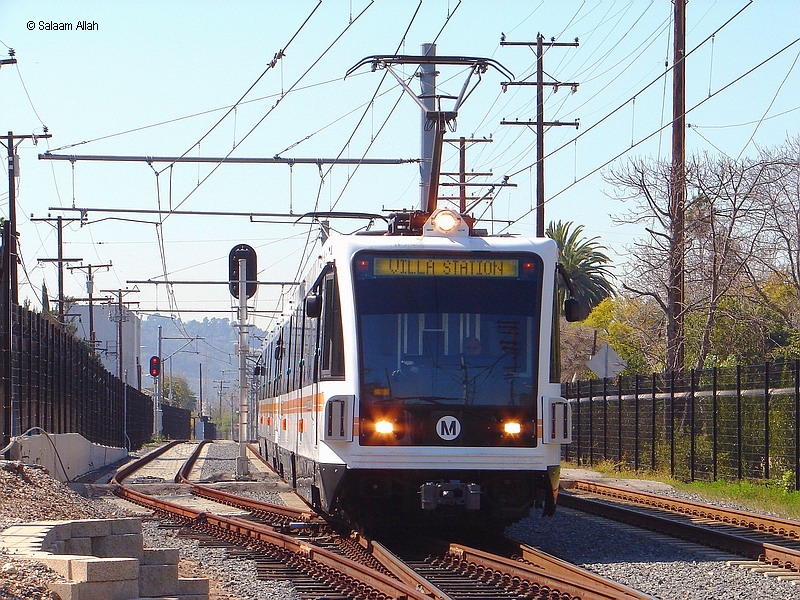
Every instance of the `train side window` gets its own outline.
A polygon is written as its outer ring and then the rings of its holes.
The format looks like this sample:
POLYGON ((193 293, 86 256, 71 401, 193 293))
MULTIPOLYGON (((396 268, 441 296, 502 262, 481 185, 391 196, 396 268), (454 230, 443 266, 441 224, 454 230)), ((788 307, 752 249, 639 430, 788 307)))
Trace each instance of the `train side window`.
POLYGON ((321 350, 321 373, 323 378, 339 378, 344 376, 344 356, 341 309, 335 275, 335 271, 326 275, 323 285, 323 304, 321 350))
POLYGON ((300 389, 303 384, 303 376, 302 369, 303 363, 302 359, 303 341, 303 323, 301 310, 298 307, 295 311, 292 321, 293 336, 292 369, 293 389, 300 389))

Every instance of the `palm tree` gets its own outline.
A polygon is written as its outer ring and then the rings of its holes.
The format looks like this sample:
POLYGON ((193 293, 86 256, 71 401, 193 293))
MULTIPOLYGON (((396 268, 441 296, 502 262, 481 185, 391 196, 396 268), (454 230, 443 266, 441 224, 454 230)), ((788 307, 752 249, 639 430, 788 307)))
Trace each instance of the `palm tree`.
MULTIPOLYGON (((557 243, 560 256, 559 261, 570 278, 577 299, 591 310, 604 299, 615 294, 611 280, 613 276, 609 268, 610 258, 601 251, 607 248, 597 243, 598 237, 587 239, 581 237, 584 227, 580 226, 574 227, 572 222, 563 223, 559 221, 555 223, 551 222, 544 234, 557 243)), ((563 305, 568 292, 563 281, 559 277, 559 305, 563 305)))

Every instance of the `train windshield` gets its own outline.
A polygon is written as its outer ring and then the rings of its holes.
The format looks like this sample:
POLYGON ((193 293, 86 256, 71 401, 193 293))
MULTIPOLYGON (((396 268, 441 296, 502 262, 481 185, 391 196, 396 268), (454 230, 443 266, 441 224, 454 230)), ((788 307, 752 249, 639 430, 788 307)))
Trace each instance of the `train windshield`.
POLYGON ((359 338, 361 401, 370 404, 430 404, 498 406, 533 406, 537 395, 537 362, 541 300, 542 262, 537 255, 525 253, 483 253, 437 254, 360 252, 354 259, 355 288, 359 338))

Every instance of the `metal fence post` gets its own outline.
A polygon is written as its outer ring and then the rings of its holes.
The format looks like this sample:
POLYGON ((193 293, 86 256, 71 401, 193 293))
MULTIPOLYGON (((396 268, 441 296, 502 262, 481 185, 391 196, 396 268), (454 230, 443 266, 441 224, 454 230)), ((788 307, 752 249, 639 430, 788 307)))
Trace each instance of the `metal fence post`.
POLYGON ((638 472, 639 468, 639 439, 640 435, 639 418, 639 410, 640 406, 639 397, 639 375, 634 376, 634 470, 638 472))
POLYGON ((737 442, 736 446, 737 474, 737 478, 741 481, 743 474, 742 432, 742 421, 741 417, 742 401, 741 376, 741 366, 737 364, 736 371, 736 399, 737 403, 736 418, 736 434, 737 442))
POLYGON ((674 479, 675 473, 675 410, 675 397, 674 393, 675 381, 675 372, 671 370, 670 375, 669 413, 670 417, 669 437, 670 449, 670 474, 674 479))
POLYGON ((795 491, 800 490, 800 461, 800 359, 795 359, 794 364, 793 378, 794 388, 794 453, 795 491))
POLYGON ((764 369, 764 395, 763 399, 764 417, 764 463, 763 475, 765 480, 769 480, 770 445, 770 425, 769 427, 770 415, 769 407, 770 401, 770 371, 769 362, 766 362, 764 369))
POLYGON ((690 481, 695 481, 696 469, 696 433, 695 410, 695 377, 696 373, 694 369, 690 369, 690 376, 689 404, 690 418, 690 481))
POLYGON ((716 482, 718 475, 718 402, 717 392, 718 380, 717 382, 718 372, 717 367, 713 367, 712 372, 712 480, 716 482))
POLYGON ((603 412, 603 459, 608 460, 608 406, 607 387, 608 379, 604 377, 603 380, 603 402, 602 406, 603 412))
POLYGON ((623 451, 622 447, 623 441, 623 415, 622 396, 623 378, 620 374, 617 379, 618 397, 618 424, 617 431, 618 441, 617 445, 618 449, 617 458, 619 467, 617 468, 621 469, 622 465, 623 451))
POLYGON ((593 380, 589 380, 589 398, 588 402, 589 408, 589 465, 593 465, 594 445, 594 429, 593 422, 594 418, 593 401, 593 380))
POLYGON ((656 408, 656 390, 657 376, 654 372, 652 375, 651 388, 651 433, 651 463, 650 467, 654 472, 656 468, 656 423, 657 419, 656 408))

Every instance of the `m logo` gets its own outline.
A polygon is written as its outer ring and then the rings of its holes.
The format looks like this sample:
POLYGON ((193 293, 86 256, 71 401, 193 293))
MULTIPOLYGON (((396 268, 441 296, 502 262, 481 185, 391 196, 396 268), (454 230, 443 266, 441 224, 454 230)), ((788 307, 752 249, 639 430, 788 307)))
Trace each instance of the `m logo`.
POLYGON ((457 418, 453 416, 445 416, 440 418, 436 425, 436 432, 440 438, 446 441, 451 441, 455 439, 460 435, 461 429, 461 425, 457 418))

